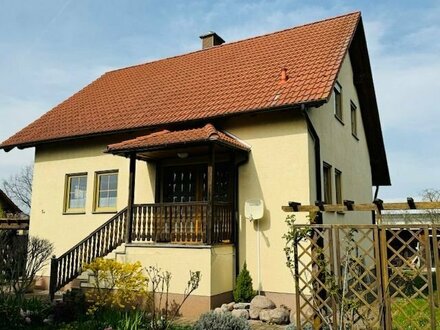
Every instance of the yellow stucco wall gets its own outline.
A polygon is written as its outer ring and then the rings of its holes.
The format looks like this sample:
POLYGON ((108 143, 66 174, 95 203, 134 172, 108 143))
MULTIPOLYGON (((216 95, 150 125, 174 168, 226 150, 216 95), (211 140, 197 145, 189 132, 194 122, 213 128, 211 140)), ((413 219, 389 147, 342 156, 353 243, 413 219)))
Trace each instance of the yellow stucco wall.
MULTIPOLYGON (((47 239, 54 243, 56 256, 60 255, 77 243, 113 215, 108 213, 93 213, 93 196, 95 184, 95 171, 118 170, 118 178, 117 209, 120 210, 127 206, 128 192, 128 170, 129 164, 128 160, 122 157, 104 154, 105 146, 113 141, 106 139, 92 139, 79 143, 67 143, 36 147, 31 215, 30 234, 47 239), (81 173, 87 172, 87 190, 85 214, 63 214, 65 191, 65 182, 66 174, 81 173)), ((149 202, 154 201, 153 194, 154 190, 155 170, 153 166, 143 162, 137 162, 137 182, 142 182, 136 186, 136 202, 149 202)), ((48 273, 46 268, 43 273, 48 273)))
MULTIPOLYGON (((260 273, 260 289, 265 291, 280 292, 293 292, 293 283, 289 271, 285 265, 285 256, 283 251, 284 243, 282 236, 286 231, 285 219, 287 214, 281 210, 281 206, 292 200, 301 201, 308 204, 310 194, 309 175, 308 134, 306 124, 300 113, 282 112, 284 113, 257 115, 224 123, 225 130, 239 137, 252 147, 249 161, 239 168, 239 216, 240 226, 239 247, 240 267, 246 262, 253 279, 254 287, 258 289, 258 278, 260 273), (246 199, 263 199, 265 206, 264 218, 259 221, 259 232, 257 222, 251 222, 245 218, 244 207, 246 199), (260 235, 259 241, 260 257, 260 272, 258 272, 258 235, 260 235)), ((305 222, 305 214, 298 214, 298 222, 305 222)))
POLYGON ((186 247, 174 247, 170 245, 164 245, 161 247, 150 246, 143 244, 133 244, 125 247, 124 253, 118 254, 116 260, 124 262, 132 262, 139 261, 145 266, 154 266, 159 268, 164 271, 169 271, 172 275, 170 287, 170 293, 182 294, 187 286, 190 274, 189 271, 201 271, 201 279, 199 287, 194 293, 194 295, 211 296, 230 291, 232 290, 234 281, 233 275, 234 257, 234 249, 232 245, 217 246, 213 247, 205 246, 198 246, 192 248, 186 247))
MULTIPOLYGON (((349 56, 346 56, 337 80, 342 87, 342 100, 343 124, 334 116, 334 93, 330 98, 329 102, 318 108, 308 109, 309 116, 320 138, 321 152, 321 161, 328 163, 332 166, 332 202, 336 202, 334 175, 336 168, 342 172, 342 199, 352 200, 358 203, 368 203, 372 201, 372 180, 368 149, 361 114, 361 109, 353 81, 353 75, 349 56), (358 129, 357 140, 352 134, 350 101, 357 106, 357 125, 358 129)), ((327 212, 324 216, 324 223, 371 223, 371 214, 367 212, 353 212, 345 214, 327 212)), ((314 180, 314 163, 310 161, 312 179, 314 180)), ((316 191, 311 198, 316 198, 316 191)), ((313 144, 308 145, 313 149, 313 144)))

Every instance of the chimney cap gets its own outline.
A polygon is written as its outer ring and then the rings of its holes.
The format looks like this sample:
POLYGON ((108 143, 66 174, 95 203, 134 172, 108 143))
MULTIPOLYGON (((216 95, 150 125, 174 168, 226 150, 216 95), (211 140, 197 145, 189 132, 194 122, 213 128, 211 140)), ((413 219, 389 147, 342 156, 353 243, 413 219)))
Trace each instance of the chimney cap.
POLYGON ((201 35, 200 34, 200 39, 202 39, 202 43, 203 49, 209 48, 213 46, 221 45, 221 44, 225 43, 225 40, 219 36, 216 32, 210 31, 208 33, 201 35))

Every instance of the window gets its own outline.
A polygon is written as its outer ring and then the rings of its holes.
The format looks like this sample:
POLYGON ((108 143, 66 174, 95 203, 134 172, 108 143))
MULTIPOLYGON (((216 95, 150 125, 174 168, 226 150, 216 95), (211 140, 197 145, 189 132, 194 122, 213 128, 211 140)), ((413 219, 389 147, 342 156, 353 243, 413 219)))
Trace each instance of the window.
POLYGON ((356 105, 352 102, 351 103, 351 127, 352 133, 354 137, 357 137, 357 130, 358 132, 357 125, 357 109, 356 105))
POLYGON ((81 213, 85 211, 85 207, 87 186, 87 173, 82 173, 80 174, 70 174, 66 176, 66 194, 64 210, 67 213, 81 213))
POLYGON ((110 211, 108 212, 116 211, 117 205, 117 188, 118 172, 97 172, 96 175, 96 181, 95 204, 95 211, 110 211))
POLYGON ((337 81, 334 87, 334 106, 335 116, 341 121, 343 120, 342 95, 342 88, 341 86, 337 81))
POLYGON ((333 203, 332 202, 332 188, 331 169, 331 165, 324 163, 323 166, 323 174, 324 194, 324 203, 329 204, 333 203))
POLYGON ((342 172, 336 169, 335 170, 335 184, 336 200, 336 204, 343 204, 342 197, 342 172))

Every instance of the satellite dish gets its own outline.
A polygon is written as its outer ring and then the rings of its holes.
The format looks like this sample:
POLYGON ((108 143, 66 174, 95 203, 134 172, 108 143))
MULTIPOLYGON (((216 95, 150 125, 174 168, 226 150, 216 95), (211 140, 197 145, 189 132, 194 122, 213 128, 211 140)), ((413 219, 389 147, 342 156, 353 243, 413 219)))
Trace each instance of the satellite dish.
POLYGON ((245 217, 251 221, 258 220, 262 218, 263 218, 264 212, 264 205, 263 200, 259 199, 250 199, 245 201, 245 217))

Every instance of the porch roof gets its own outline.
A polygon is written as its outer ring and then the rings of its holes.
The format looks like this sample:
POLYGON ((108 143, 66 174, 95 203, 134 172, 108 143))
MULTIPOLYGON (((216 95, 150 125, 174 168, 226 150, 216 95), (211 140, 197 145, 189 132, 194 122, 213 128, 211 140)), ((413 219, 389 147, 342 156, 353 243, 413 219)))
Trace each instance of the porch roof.
POLYGON ((250 146, 232 135, 223 131, 216 129, 213 125, 208 123, 204 127, 171 131, 167 130, 163 130, 143 136, 113 144, 107 146, 107 153, 118 154, 124 154, 136 151, 137 152, 161 150, 208 143, 215 143, 228 148, 236 149, 248 152, 250 151, 250 146))

